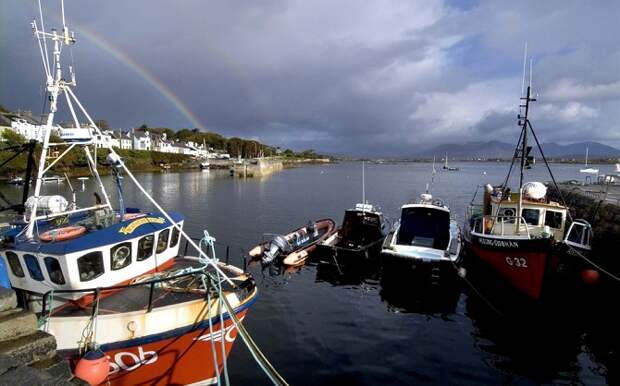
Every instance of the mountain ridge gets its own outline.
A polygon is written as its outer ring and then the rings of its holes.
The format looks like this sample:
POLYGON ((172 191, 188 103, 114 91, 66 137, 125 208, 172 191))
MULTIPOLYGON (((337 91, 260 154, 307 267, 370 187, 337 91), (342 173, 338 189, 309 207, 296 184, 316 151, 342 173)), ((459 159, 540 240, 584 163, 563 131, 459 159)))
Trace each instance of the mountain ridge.
MULTIPOLYGON (((430 158, 434 156, 441 159, 447 154, 450 159, 457 158, 478 159, 511 158, 515 149, 515 145, 493 140, 495 141, 473 141, 460 144, 444 144, 438 145, 428 150, 420 151, 412 155, 419 158, 421 157, 430 158)), ((563 145, 551 142, 541 144, 543 150, 546 157, 553 158, 567 158, 584 159, 587 147, 590 159, 601 158, 620 157, 620 149, 597 142, 587 141, 589 142, 580 142, 563 145)), ((541 156, 534 142, 533 146, 532 155, 537 156, 541 156)))

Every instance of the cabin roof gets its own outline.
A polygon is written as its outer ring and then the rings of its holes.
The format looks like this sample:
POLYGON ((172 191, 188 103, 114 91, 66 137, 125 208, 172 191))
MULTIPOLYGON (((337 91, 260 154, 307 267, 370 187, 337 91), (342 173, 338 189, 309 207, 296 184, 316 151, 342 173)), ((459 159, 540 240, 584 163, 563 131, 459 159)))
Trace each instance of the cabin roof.
POLYGON ((449 208, 448 208, 444 206, 440 206, 429 204, 423 204, 417 203, 419 204, 406 204, 401 207, 401 211, 402 209, 419 208, 429 208, 444 211, 449 213, 450 212, 449 208))
MULTIPOLYGON (((117 223, 105 228, 92 231, 88 231, 84 234, 71 240, 63 241, 42 242, 38 240, 29 240, 17 241, 11 246, 7 246, 8 249, 25 252, 30 252, 40 254, 62 255, 90 249, 102 247, 119 243, 159 231, 172 225, 160 212, 153 212, 141 217, 117 223)), ((170 217, 176 222, 184 220, 184 216, 176 212, 169 212, 170 217)), ((39 232, 43 232, 48 229, 53 229, 57 227, 40 227, 39 232)))
MULTIPOLYGON (((567 209, 567 207, 557 202, 553 201, 540 201, 527 199, 523 199, 521 204, 534 207, 543 207, 552 209, 565 210, 567 209)), ((518 205, 518 194, 516 199, 506 200, 501 200, 499 203, 500 206, 514 205, 518 205)))

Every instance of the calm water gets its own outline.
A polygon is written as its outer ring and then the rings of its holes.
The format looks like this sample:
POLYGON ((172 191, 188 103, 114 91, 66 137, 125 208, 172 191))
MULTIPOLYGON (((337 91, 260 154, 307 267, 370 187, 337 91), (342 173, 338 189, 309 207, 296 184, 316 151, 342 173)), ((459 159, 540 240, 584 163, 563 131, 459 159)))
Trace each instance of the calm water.
MULTIPOLYGON (((606 305, 597 291, 580 298, 567 297, 563 307, 531 307, 513 302, 499 287, 471 279, 472 284, 482 297, 454 276, 443 275, 438 285, 428 284, 428 278, 403 272, 401 276, 385 277, 378 267, 365 267, 359 272, 340 272, 332 266, 313 262, 297 272, 275 272, 249 266, 260 288, 260 297, 245 321, 247 328, 272 363, 292 385, 461 384, 485 385, 578 384, 611 384, 618 382, 618 318, 614 315, 616 300, 606 305)), ((205 227, 224 245, 230 245, 232 262, 240 264, 239 256, 260 241, 262 233, 284 233, 313 219, 328 217, 341 221, 344 210, 361 200, 361 163, 343 163, 329 166, 310 166, 286 170, 263 179, 234 179, 218 171, 138 175, 141 182, 165 208, 186 213, 186 231, 197 236, 205 227)), ((400 205, 418 198, 430 180, 431 164, 371 164, 366 166, 366 198, 379 206, 390 219, 397 219, 400 205)), ((489 163, 462 163, 458 172, 437 172, 432 193, 448 202, 460 222, 477 185, 487 182, 501 183, 508 165, 489 163)), ((239 339, 229 358, 229 370, 233 384, 269 384, 239 339)), ((579 179, 579 165, 553 165, 558 180, 579 179)), ((127 183, 125 200, 129 205, 144 206, 145 200, 127 183)), ((549 180, 543 167, 538 164, 527 180, 549 180)), ((77 193, 80 203, 93 202, 89 180, 85 191, 77 193)), ((4 185, 0 189, 9 198, 17 196, 18 190, 4 185)), ((66 189, 65 185, 47 185, 49 194, 66 189)), ((613 166, 601 166, 601 173, 611 172, 613 166)), ((110 178, 106 177, 106 187, 113 192, 110 178)), ((618 290, 606 295, 605 299, 615 298, 618 290)))

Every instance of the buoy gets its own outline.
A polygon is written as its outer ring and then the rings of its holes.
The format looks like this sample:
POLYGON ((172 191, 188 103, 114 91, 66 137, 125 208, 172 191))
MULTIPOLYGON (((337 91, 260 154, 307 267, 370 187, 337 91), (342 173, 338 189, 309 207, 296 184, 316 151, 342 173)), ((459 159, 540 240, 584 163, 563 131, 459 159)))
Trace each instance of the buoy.
POLYGON ((584 283, 588 285, 592 285, 598 282, 600 275, 598 271, 593 269, 585 269, 581 271, 581 277, 584 283))
POLYGON ((107 378, 109 371, 109 361, 104 352, 98 349, 96 350, 87 352, 78 362, 75 368, 74 375, 79 378, 92 385, 97 385, 103 383, 107 378))

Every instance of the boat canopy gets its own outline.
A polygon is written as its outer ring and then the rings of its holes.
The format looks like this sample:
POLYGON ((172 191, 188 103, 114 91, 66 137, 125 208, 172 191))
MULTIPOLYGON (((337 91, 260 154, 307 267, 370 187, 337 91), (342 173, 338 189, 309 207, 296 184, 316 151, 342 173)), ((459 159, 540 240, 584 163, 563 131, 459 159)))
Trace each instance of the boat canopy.
POLYGON ((449 212, 440 208, 435 208, 427 206, 409 206, 403 208, 401 215, 400 228, 398 232, 397 244, 406 245, 412 245, 432 248, 434 249, 445 250, 448 246, 450 239, 450 217, 449 212))
POLYGON ((375 212, 371 212, 356 210, 346 210, 342 225, 341 236, 343 241, 360 242, 377 239, 382 237, 382 223, 380 214, 375 212))

